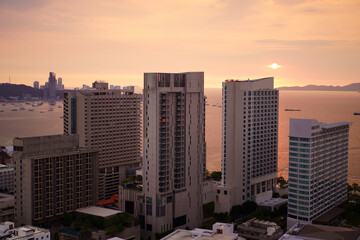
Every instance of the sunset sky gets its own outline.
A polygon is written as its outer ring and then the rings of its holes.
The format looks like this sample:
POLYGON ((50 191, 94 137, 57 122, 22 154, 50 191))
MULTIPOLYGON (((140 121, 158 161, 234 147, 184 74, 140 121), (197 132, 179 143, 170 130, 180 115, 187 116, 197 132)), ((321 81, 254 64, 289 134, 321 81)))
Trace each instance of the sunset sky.
POLYGON ((71 1, 49 0, 0 0, 0 82, 8 82, 10 74, 12 83, 32 85, 33 80, 44 84, 50 71, 56 72, 57 77, 62 77, 66 88, 77 87, 101 79, 116 85, 136 85, 143 87, 143 72, 170 72, 205 71, 205 87, 221 87, 221 82, 227 79, 248 79, 271 76, 275 76, 275 86, 303 86, 309 84, 344 85, 360 81, 360 0, 100 0, 75 0, 71 1), (275 70, 268 66, 276 62, 280 67, 275 70))

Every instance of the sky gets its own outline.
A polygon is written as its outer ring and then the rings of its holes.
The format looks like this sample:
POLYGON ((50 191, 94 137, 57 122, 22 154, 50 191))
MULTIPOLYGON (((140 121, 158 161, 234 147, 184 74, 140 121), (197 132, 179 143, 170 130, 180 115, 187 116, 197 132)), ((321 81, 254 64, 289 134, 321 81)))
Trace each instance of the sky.
POLYGON ((9 74, 11 83, 32 85, 33 81, 39 81, 42 85, 47 79, 50 71, 55 72, 58 77, 62 77, 66 88, 78 87, 96 80, 104 80, 113 85, 135 85, 143 87, 143 72, 174 72, 205 71, 205 88, 220 88, 224 79, 251 79, 271 76, 275 77, 275 87, 286 86, 304 86, 309 84, 324 85, 345 85, 359 81, 360 71, 360 0, 150 0, 75 0, 71 1, 51 0, 0 0, 0 82, 9 82, 9 74), (280 67, 274 70, 268 66, 276 62, 280 67))

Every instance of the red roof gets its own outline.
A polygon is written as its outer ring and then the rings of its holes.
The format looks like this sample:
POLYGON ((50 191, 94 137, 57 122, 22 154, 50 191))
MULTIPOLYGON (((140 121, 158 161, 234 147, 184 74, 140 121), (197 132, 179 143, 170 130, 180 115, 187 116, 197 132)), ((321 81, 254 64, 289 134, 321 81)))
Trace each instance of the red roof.
POLYGON ((99 205, 102 206, 110 204, 116 204, 114 205, 118 206, 118 202, 119 194, 114 194, 110 199, 104 200, 99 202, 99 205))

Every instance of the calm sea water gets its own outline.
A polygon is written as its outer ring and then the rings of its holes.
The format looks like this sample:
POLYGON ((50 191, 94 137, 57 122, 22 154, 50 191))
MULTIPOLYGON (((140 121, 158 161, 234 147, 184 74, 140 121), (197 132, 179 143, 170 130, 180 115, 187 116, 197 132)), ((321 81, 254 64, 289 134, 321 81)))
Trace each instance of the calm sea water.
MULTIPOLYGON (((354 183, 360 183, 360 116, 354 116, 353 112, 360 112, 360 93, 356 92, 335 92, 313 91, 280 91, 279 112, 279 149, 278 175, 287 178, 288 174, 288 150, 289 118, 311 118, 319 121, 328 123, 344 121, 352 122, 350 129, 349 152, 349 182, 354 183), (294 112, 284 111, 285 108, 301 109, 301 112, 294 112)), ((209 105, 206 110, 206 130, 207 152, 207 168, 211 171, 221 169, 221 126, 222 108, 211 106, 214 105, 222 105, 221 89, 206 89, 205 92, 209 105)))
MULTIPOLYGON (((280 91, 279 122, 279 165, 278 163, 279 174, 287 179, 288 171, 288 146, 289 118, 311 118, 316 119, 321 122, 325 122, 329 123, 341 121, 347 121, 352 122, 350 129, 349 158, 349 182, 353 183, 355 182, 360 184, 360 116, 354 116, 353 112, 360 112, 360 93, 354 92, 330 92, 298 91, 280 91), (297 112, 284 112, 285 108, 301 109, 303 111, 297 112)), ((48 111, 52 106, 46 103, 39 107, 32 107, 22 102, 22 105, 26 110, 11 111, 12 108, 20 108, 8 103, 4 107, 0 102, 0 109, 5 111, 0 113, 0 145, 12 145, 12 139, 15 137, 25 137, 58 134, 63 134, 63 120, 60 118, 63 114, 63 109, 58 107, 60 104, 61 108, 63 103, 57 102, 57 105, 53 107, 54 111, 48 111), (29 108, 34 108, 33 112, 28 111, 29 108), (39 112, 44 110, 44 114, 39 112)), ((216 170, 220 170, 221 162, 221 126, 222 108, 211 106, 214 105, 222 105, 221 89, 204 89, 209 105, 206 109, 206 130, 207 152, 207 168, 211 171, 216 170)))

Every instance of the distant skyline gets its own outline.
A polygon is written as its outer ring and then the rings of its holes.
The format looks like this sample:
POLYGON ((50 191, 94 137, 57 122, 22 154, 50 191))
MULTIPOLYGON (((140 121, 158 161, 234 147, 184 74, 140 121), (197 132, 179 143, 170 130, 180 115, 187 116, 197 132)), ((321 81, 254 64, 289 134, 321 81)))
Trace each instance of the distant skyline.
POLYGON ((44 85, 51 70, 62 78, 66 88, 80 87, 84 84, 90 85, 94 80, 102 79, 113 85, 135 85, 143 87, 143 72, 168 72, 205 71, 205 88, 219 88, 225 79, 250 79, 273 76, 275 80, 275 86, 336 85, 344 86, 358 81, 360 56, 360 0, 340 0, 207 0, 162 0, 146 1, 142 0, 104 1, 80 0, 69 3, 52 0, 0 0, 0 83, 7 82, 11 75, 11 83, 31 85, 35 80, 44 85), (274 69, 270 66, 275 63, 281 67, 274 69))

